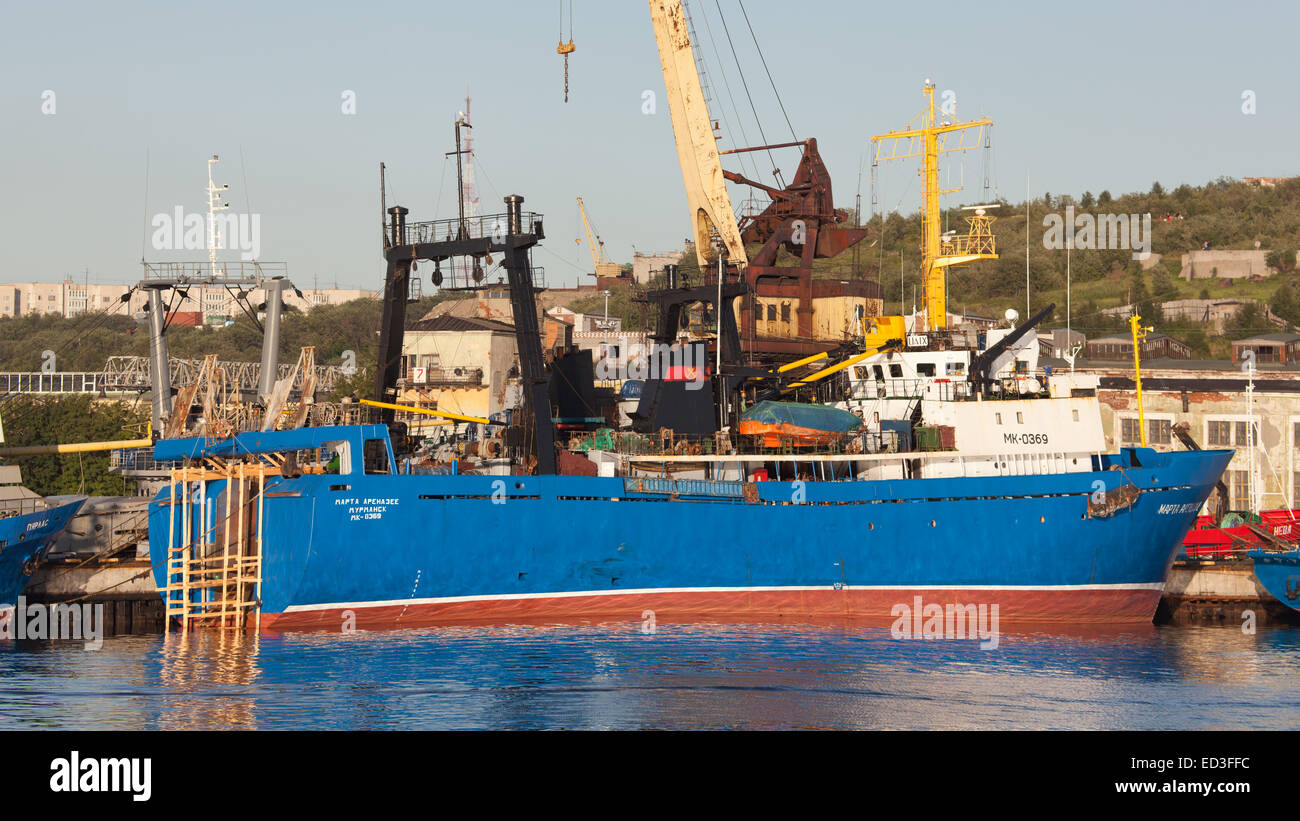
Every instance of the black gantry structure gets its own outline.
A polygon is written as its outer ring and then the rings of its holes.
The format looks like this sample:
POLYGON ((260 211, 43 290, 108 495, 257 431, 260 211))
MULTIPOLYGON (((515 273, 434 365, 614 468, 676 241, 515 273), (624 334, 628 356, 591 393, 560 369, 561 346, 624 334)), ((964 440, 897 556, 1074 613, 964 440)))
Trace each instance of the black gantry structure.
MULTIPOLYGON (((456 257, 473 259, 474 283, 483 280, 481 261, 495 253, 503 255, 508 281, 527 412, 532 422, 537 474, 556 473, 555 434, 550 411, 549 376, 544 364, 529 250, 544 238, 542 214, 522 211, 523 196, 508 195, 505 213, 408 224, 405 218, 409 210, 398 205, 387 209, 390 219, 385 238, 386 277, 375 392, 380 401, 391 403, 396 399, 412 270, 418 260, 430 260, 436 265, 432 277, 434 286, 443 286, 441 263, 456 257)), ((383 409, 381 419, 387 423, 394 420, 394 410, 383 409)))

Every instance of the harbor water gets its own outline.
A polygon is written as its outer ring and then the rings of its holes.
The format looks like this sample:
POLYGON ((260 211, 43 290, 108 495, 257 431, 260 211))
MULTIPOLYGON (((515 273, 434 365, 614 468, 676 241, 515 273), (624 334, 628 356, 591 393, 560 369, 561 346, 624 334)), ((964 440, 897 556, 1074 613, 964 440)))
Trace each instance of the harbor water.
POLYGON ((995 648, 983 649, 977 640, 911 640, 894 638, 888 627, 851 625, 664 624, 633 623, 595 626, 463 627, 340 634, 110 636, 93 652, 78 642, 0 641, 0 730, 235 729, 379 730, 504 729, 1298 729, 1300 724, 1300 629, 1262 628, 1252 635, 1233 627, 1140 626, 1102 630, 1003 631, 995 648))

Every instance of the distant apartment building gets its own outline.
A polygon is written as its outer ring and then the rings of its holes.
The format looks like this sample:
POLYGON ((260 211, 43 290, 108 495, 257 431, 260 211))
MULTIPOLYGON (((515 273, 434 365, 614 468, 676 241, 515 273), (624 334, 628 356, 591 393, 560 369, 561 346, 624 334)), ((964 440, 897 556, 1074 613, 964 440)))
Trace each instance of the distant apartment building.
MULTIPOLYGON (((1249 394, 1251 383, 1238 362, 1166 362, 1143 369, 1143 410, 1138 411, 1131 359, 1127 362, 1093 363, 1080 369, 1100 376, 1098 398, 1108 449, 1142 444, 1144 432, 1147 446, 1163 451, 1184 449, 1173 427, 1184 423, 1193 439, 1202 447, 1233 449, 1235 453, 1221 479, 1228 490, 1227 510, 1251 510, 1251 450, 1258 454, 1256 473, 1263 509, 1295 506, 1300 500, 1300 372, 1287 365, 1265 364, 1249 394), (1249 431, 1252 416, 1258 428, 1253 438, 1249 431)), ((1216 509, 1213 496, 1209 507, 1216 509)))
POLYGON ((688 241, 686 251, 677 251, 645 254, 641 252, 635 252, 633 259, 632 278, 635 283, 643 285, 649 283, 654 277, 663 272, 665 266, 679 264, 682 258, 688 253, 694 254, 694 244, 688 241))
POLYGON ((1241 180, 1245 183, 1258 187, 1276 187, 1277 183, 1285 182, 1294 178, 1286 177, 1246 177, 1241 180))
MULTIPOLYGON (((119 312, 125 316, 134 316, 144 311, 148 295, 142 290, 132 291, 130 285, 96 284, 66 280, 60 283, 22 282, 0 284, 0 316, 11 317, 34 315, 60 315, 68 318, 88 312, 119 312), (123 297, 129 293, 128 303, 123 307, 123 297)), ((180 292, 172 292, 170 306, 173 311, 195 313, 203 317, 206 324, 218 324, 241 313, 233 293, 222 286, 193 285, 180 292)), ((332 287, 325 289, 302 289, 302 297, 290 289, 284 293, 285 304, 304 311, 320 305, 338 305, 355 299, 380 298, 380 292, 374 290, 332 287)), ((253 288, 247 295, 248 302, 255 308, 265 302, 265 290, 253 288)))

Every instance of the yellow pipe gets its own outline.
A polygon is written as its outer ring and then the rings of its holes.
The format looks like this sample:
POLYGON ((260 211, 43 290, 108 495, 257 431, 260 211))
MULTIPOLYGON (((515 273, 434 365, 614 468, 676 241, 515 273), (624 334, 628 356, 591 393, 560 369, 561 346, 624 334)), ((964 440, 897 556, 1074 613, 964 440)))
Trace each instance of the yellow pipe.
POLYGON ((130 440, 106 441, 66 444, 23 446, 0 448, 0 456, 16 456, 62 454, 89 452, 146 447, 151 447, 155 444, 152 439, 136 439, 130 440))
POLYGON ((837 364, 823 369, 807 376, 796 382, 790 384, 782 392, 788 392, 794 388, 803 386, 831 375, 877 354, 883 350, 885 346, 881 346, 849 358, 837 364))
POLYGON ((434 416, 453 420, 483 424, 499 424, 485 418, 458 414, 449 412, 381 402, 361 398, 360 403, 370 406, 403 411, 434 416))
POLYGON ((823 352, 780 366, 777 370, 778 373, 783 373, 788 371, 813 362, 828 358, 828 353, 823 352))

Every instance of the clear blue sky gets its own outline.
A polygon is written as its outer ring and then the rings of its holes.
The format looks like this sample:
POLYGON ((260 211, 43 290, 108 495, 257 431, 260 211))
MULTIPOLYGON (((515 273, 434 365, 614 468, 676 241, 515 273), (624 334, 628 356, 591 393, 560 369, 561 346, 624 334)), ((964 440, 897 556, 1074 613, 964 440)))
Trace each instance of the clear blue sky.
MULTIPOLYGON (((388 163, 391 202, 407 205, 416 220, 454 214, 454 167, 446 164, 454 118, 470 86, 485 212, 507 193, 523 193, 528 207, 547 214, 548 248, 537 256, 553 285, 591 269, 573 199, 580 194, 615 261, 630 261, 632 252, 677 248, 690 229, 646 2, 576 2, 570 103, 563 104, 558 1, 322 3, 8 3, 0 30, 0 280, 56 280, 89 269, 92 281, 135 281, 151 214, 205 209, 206 157, 221 154, 218 181, 230 183, 232 210, 262 215, 262 260, 286 261, 298 286, 380 287, 383 268, 379 245, 378 163, 388 163), (642 115, 642 91, 659 95, 658 114, 642 115), (342 91, 356 91, 357 114, 340 113, 342 91), (55 91, 56 114, 42 115, 42 92, 55 91)), ((1286 176, 1300 173, 1294 48, 1300 17, 1295 2, 932 3, 934 18, 922 20, 915 5, 830 0, 816 4, 747 0, 746 9, 798 137, 815 136, 835 181, 837 205, 852 207, 868 136, 904 126, 921 107, 924 78, 956 93, 960 118, 992 115, 996 187, 1013 202, 1023 199, 1027 169, 1034 194, 1146 190, 1152 182, 1200 184, 1219 176, 1286 176), (1241 95, 1255 92, 1257 114, 1243 115, 1241 95)), ((723 118, 736 128, 712 49, 716 41, 751 143, 759 139, 723 35, 715 0, 690 3, 723 118)), ((720 0, 769 141, 790 139, 735 0, 720 0)), ((911 166, 887 176, 889 205, 915 211, 920 193, 911 166)), ((982 158, 977 151, 966 160, 967 203, 978 199, 982 158)), ((789 173, 798 159, 788 153, 777 161, 789 173)))

